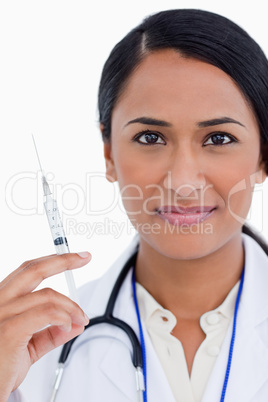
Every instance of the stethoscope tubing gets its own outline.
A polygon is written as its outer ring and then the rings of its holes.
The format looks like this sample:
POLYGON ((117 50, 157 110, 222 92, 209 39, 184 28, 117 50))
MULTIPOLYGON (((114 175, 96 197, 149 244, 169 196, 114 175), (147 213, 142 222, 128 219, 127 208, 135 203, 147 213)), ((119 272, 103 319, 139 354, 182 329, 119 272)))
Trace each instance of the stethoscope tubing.
MULTIPOLYGON (((133 350, 132 359, 133 364, 136 368, 138 367, 143 368, 143 363, 141 346, 136 334, 132 328, 125 322, 113 316, 113 312, 115 303, 119 292, 123 282, 126 276, 129 271, 135 264, 137 256, 136 252, 127 262, 121 271, 116 281, 109 298, 105 312, 102 316, 100 316, 90 319, 89 324, 85 328, 85 330, 95 325, 102 324, 106 324, 113 325, 120 328, 126 333, 130 340, 132 345, 133 350)), ((77 336, 65 344, 62 349, 58 363, 61 364, 65 364, 71 351, 73 345, 76 340, 79 336, 77 336)))

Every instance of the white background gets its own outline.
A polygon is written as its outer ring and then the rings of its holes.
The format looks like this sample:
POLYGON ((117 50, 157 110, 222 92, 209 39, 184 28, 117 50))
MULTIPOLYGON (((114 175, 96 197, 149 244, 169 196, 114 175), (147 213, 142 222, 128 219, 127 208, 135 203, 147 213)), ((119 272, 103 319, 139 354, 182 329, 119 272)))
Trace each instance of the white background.
MULTIPOLYGON (((42 198, 36 177, 38 166, 31 136, 34 133, 43 167, 56 191, 59 205, 64 213, 64 221, 71 251, 89 250, 93 256, 92 262, 74 274, 77 286, 102 274, 135 234, 118 206, 109 213, 98 216, 91 214, 81 205, 77 205, 77 201, 86 201, 87 208, 91 210, 106 208, 118 199, 117 186, 105 182, 104 178, 89 181, 89 176, 96 172, 104 174, 104 162, 102 154, 102 143, 97 122, 97 90, 102 67, 112 48, 124 35, 147 15, 164 9, 181 8, 200 8, 224 15, 246 29, 268 55, 267 16, 265 2, 226 1, 220 2, 207 0, 197 1, 157 1, 95 1, 26 1, 0 1, 0 72, 1 196, 1 279, 26 260, 53 253, 54 249, 46 218, 42 209, 42 198), (107 227, 117 221, 124 225, 123 233, 116 238, 107 227), (77 200, 74 192, 75 186, 80 195, 77 200), (85 225, 91 225, 91 233, 85 225)), ((268 220, 264 210, 268 196, 267 182, 256 191, 249 221, 268 239, 268 220)), ((45 281, 44 286, 50 285, 63 292, 67 292, 64 276, 60 275, 55 279, 45 281)))

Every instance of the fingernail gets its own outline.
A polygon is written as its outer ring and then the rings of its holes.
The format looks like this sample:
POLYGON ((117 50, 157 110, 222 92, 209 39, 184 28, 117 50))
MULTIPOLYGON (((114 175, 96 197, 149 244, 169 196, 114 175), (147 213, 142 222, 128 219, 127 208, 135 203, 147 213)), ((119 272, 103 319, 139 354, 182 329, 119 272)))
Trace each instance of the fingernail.
POLYGON ((78 252, 77 254, 82 258, 88 258, 90 255, 90 253, 86 251, 84 252, 78 252))
POLYGON ((84 313, 83 315, 81 314, 80 316, 80 314, 74 317, 73 320, 74 323, 82 326, 86 326, 89 322, 89 320, 88 316, 84 313))
POLYGON ((87 325, 89 322, 89 318, 84 312, 84 317, 87 325))

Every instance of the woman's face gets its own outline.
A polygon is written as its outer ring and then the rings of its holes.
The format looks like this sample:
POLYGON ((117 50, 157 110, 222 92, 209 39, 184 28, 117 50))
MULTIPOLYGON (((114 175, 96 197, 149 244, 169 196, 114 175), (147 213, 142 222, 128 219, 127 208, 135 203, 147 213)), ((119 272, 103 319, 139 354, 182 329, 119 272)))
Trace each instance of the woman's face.
POLYGON ((226 73, 211 65, 194 59, 182 57, 179 53, 171 50, 164 50, 148 55, 131 76, 113 111, 112 122, 111 143, 104 145, 107 170, 107 175, 114 180, 118 180, 125 208, 131 221, 140 234, 141 239, 163 255, 177 259, 199 258, 215 251, 239 234, 250 207, 253 189, 256 182, 261 183, 266 177, 260 165, 260 139, 258 126, 253 112, 238 87, 226 73))

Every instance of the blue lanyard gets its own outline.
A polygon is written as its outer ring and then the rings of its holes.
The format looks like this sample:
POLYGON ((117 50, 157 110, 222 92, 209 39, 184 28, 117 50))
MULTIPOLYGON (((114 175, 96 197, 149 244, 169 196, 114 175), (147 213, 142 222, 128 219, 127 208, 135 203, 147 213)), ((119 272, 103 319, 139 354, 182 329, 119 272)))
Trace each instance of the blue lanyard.
MULTIPOLYGON (((236 333, 237 318, 238 308, 242 291, 244 280, 244 268, 241 277, 240 284, 236 300, 234 314, 232 334, 229 350, 229 354, 223 387, 220 402, 224 402, 229 378, 232 360, 233 354, 234 345, 236 333)), ((138 305, 136 291, 135 271, 133 268, 132 279, 132 285, 135 308, 138 322, 139 329, 140 341, 142 351, 143 363, 143 373, 144 377, 145 389, 143 393, 143 401, 147 402, 147 377, 146 356, 146 352, 144 339, 142 327, 138 305)))
POLYGON ((146 353, 145 344, 142 327, 141 321, 138 304, 137 299, 136 290, 135 269, 133 269, 132 276, 132 283, 133 295, 136 313, 138 322, 140 339, 141 351, 142 349, 143 371, 145 389, 143 392, 143 402, 147 402, 147 374, 146 357, 146 353))
POLYGON ((220 402, 224 402, 225 398, 226 391, 228 383, 231 366, 234 345, 236 333, 237 315, 239 303, 242 291, 244 280, 244 270, 245 272, 244 268, 241 277, 240 284, 236 300, 235 307, 233 323, 232 335, 229 350, 229 355, 227 365, 224 382, 221 397, 220 402))

